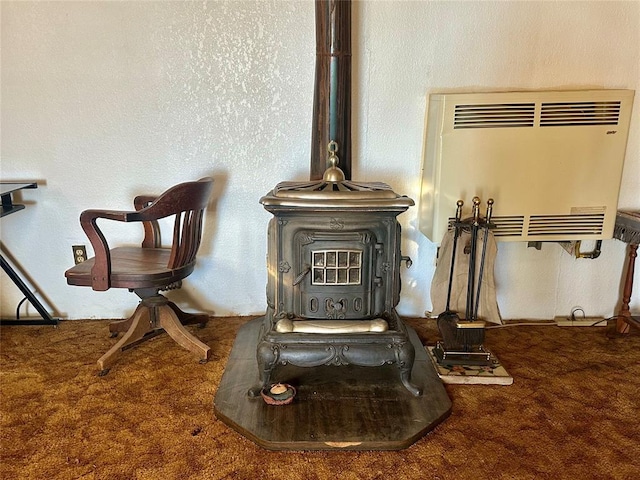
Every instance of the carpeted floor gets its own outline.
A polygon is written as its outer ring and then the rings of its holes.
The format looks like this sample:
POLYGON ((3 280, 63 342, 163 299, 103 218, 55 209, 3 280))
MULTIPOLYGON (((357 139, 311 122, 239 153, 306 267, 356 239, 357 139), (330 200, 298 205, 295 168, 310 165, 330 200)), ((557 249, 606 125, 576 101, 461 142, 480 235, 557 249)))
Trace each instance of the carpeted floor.
MULTIPOLYGON (((202 365, 163 334, 129 351, 107 376, 98 378, 95 361, 115 342, 107 336, 107 321, 63 321, 59 327, 3 326, 0 332, 0 478, 5 479, 351 479, 640 479, 640 336, 636 330, 627 338, 608 338, 604 328, 512 327, 487 331, 486 346, 497 355, 515 379, 511 386, 446 385, 454 406, 450 417, 411 447, 398 451, 348 451, 274 452, 260 448, 216 419, 211 406, 238 328, 250 318, 215 318, 195 334, 212 348, 212 361, 202 365)), ((433 320, 411 319, 406 322, 415 328, 424 345, 436 343, 437 331, 433 320)))

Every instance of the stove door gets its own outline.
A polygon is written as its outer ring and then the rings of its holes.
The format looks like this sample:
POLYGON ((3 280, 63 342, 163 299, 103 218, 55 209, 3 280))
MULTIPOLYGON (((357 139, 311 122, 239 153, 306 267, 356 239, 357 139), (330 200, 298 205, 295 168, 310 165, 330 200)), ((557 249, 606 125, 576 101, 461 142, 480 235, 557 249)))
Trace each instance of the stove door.
POLYGON ((367 230, 356 232, 298 232, 295 239, 296 251, 296 276, 294 280, 294 313, 301 318, 358 319, 372 317, 377 314, 375 304, 375 293, 382 280, 375 275, 376 253, 376 238, 373 232, 367 230))

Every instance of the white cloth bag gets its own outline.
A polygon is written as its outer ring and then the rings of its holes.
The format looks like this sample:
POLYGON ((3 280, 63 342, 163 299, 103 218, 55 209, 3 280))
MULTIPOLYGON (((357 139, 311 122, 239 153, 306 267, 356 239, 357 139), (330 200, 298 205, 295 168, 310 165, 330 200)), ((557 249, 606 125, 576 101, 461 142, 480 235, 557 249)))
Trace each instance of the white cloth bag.
MULTIPOLYGON (((487 231, 487 244, 484 263, 482 283, 478 308, 477 319, 496 324, 502 324, 501 318, 497 301, 494 274, 494 267, 497 254, 497 244, 491 231, 487 231)), ((450 310, 457 313, 461 319, 465 318, 468 284, 471 235, 469 231, 463 230, 458 238, 456 250, 455 266, 451 293, 450 310)), ((444 236, 440 247, 436 269, 432 281, 430 293, 432 304, 432 312, 433 318, 445 311, 451 264, 454 230, 449 230, 444 236)), ((475 307, 483 245, 485 241, 485 231, 481 227, 477 233, 475 275, 473 294, 473 309, 475 307)))

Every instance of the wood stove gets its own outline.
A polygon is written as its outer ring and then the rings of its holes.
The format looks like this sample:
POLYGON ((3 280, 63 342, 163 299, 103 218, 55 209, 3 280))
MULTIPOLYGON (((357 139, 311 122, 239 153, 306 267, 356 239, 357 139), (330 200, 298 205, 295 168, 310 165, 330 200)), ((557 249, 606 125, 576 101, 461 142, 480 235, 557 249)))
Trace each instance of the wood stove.
POLYGON ((350 74, 351 70, 350 0, 316 0, 316 62, 310 180, 305 182, 281 182, 260 201, 273 216, 268 225, 268 270, 266 314, 240 327, 214 402, 217 417, 266 449, 340 449, 373 450, 406 448, 447 417, 452 404, 416 332, 402 321, 395 310, 400 298, 400 270, 402 261, 411 262, 400 253, 401 230, 396 218, 415 203, 409 198, 395 193, 387 184, 351 182, 350 74), (338 168, 337 146, 342 157, 338 168))
POLYGON ((410 259, 400 254, 401 228, 396 217, 414 204, 412 199, 397 194, 385 183, 361 183, 345 180, 343 172, 338 168, 337 144, 331 141, 329 149, 329 166, 322 180, 303 182, 282 182, 260 200, 264 207, 273 214, 268 229, 268 258, 267 309, 257 349, 257 358, 261 384, 250 392, 254 395, 274 381, 272 374, 278 365, 292 364, 301 367, 354 365, 373 367, 393 364, 397 365, 402 382, 411 393, 418 396, 421 390, 410 381, 415 352, 404 325, 395 310, 400 298, 400 268, 403 261, 410 265, 410 259))

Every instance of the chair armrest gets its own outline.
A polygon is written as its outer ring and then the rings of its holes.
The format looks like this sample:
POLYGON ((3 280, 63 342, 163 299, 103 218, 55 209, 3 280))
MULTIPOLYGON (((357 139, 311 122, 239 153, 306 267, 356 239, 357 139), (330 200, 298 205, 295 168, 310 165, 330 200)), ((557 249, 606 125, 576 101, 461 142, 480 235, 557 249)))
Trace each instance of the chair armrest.
POLYGON ((93 248, 95 260, 91 271, 92 281, 92 289, 98 291, 104 291, 110 289, 110 281, 111 267, 109 247, 106 239, 96 223, 99 218, 128 222, 134 212, 103 210, 86 210, 81 213, 80 218, 81 225, 93 248))
MULTIPOLYGON (((160 226, 156 220, 151 220, 149 221, 143 221, 144 235, 142 246, 144 248, 159 248, 161 244, 160 226)), ((141 211, 158 198, 155 196, 145 195, 141 195, 134 198, 134 206, 136 211, 141 211)))

